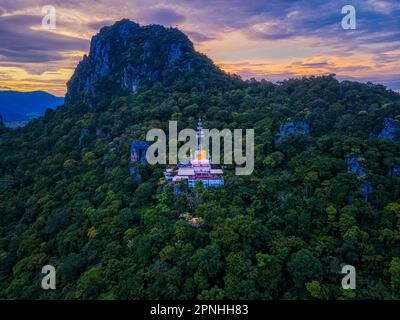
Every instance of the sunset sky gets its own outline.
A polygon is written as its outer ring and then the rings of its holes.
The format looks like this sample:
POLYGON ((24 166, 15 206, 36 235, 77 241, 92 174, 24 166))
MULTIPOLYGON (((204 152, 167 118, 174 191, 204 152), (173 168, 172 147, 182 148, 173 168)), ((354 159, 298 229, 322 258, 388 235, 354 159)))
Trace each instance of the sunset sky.
POLYGON ((185 32, 194 43, 197 50, 206 54, 226 71, 239 74, 245 79, 253 77, 276 81, 305 75, 335 73, 339 79, 346 79, 381 83, 400 92, 400 0, 325 1, 307 0, 239 0, 174 0, 170 1, 150 0, 79 1, 75 0, 0 0, 0 90, 17 90, 22 91, 45 90, 57 95, 65 95, 66 83, 83 54, 88 51, 90 38, 103 26, 126 17, 141 24, 161 24, 178 28, 185 32), (341 10, 348 3, 356 8, 357 30, 344 30, 341 26, 342 15, 341 10), (56 8, 57 28, 53 30, 46 30, 41 27, 43 5, 51 5, 56 8))

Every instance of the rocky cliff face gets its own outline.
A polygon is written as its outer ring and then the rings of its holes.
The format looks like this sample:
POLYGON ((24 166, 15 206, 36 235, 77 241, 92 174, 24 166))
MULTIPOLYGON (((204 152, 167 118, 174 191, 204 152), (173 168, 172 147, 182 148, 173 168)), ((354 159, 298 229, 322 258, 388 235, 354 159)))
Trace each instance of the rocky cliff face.
POLYGON ((211 60, 195 51, 192 44, 185 34, 174 28, 167 28, 157 25, 141 26, 131 21, 124 19, 109 27, 104 27, 97 35, 92 38, 89 55, 84 57, 77 67, 71 79, 67 84, 68 89, 66 97, 66 103, 83 103, 93 110, 99 105, 107 103, 114 97, 123 95, 134 94, 141 86, 151 86, 157 83, 167 86, 190 73, 203 74, 210 76, 210 74, 222 74, 214 65, 211 60))
POLYGON ((280 130, 279 135, 277 140, 280 141, 284 139, 288 136, 298 134, 308 134, 310 130, 310 127, 308 123, 304 121, 290 121, 280 126, 280 130))
POLYGON ((393 119, 387 118, 384 121, 384 126, 378 136, 378 138, 384 139, 388 139, 394 142, 400 142, 399 136, 400 134, 400 122, 393 119))
POLYGON ((368 202, 369 196, 372 190, 372 186, 371 182, 367 177, 367 175, 364 169, 361 164, 357 155, 350 155, 346 157, 347 171, 347 172, 352 173, 361 181, 360 188, 360 192, 363 196, 365 202, 368 202))

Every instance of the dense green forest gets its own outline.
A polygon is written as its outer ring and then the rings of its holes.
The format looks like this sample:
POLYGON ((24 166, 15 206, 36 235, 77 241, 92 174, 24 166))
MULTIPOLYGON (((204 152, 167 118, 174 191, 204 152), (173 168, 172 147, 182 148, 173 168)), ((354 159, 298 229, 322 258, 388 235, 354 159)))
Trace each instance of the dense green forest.
POLYGON ((400 119, 400 95, 379 85, 336 80, 333 75, 289 80, 276 84, 263 80, 243 81, 238 77, 207 70, 194 70, 175 80, 139 87, 135 93, 103 97, 95 109, 75 99, 16 130, 0 128, 0 298, 19 299, 400 299, 400 147, 397 131, 392 137, 381 134, 388 119, 397 127, 400 119), (177 120, 180 128, 195 128, 198 116, 203 118, 204 128, 255 128, 255 169, 251 176, 235 176, 233 167, 225 166, 225 187, 205 190, 200 186, 177 195, 163 183, 163 166, 137 165, 138 176, 130 176, 130 142, 143 139, 150 128, 167 128, 169 120, 177 120), (341 290, 341 267, 345 264, 355 265, 357 272, 357 290, 341 290), (42 265, 53 264, 57 271, 57 289, 45 291, 40 286, 42 265), (297 121, 306 122, 310 128, 308 132, 282 136, 282 125, 297 121), (187 212, 203 218, 205 224, 196 229, 178 216, 187 212), (365 174, 360 177, 349 171, 346 159, 350 156, 356 157, 365 174), (367 200, 361 187, 367 178, 370 185, 367 200))

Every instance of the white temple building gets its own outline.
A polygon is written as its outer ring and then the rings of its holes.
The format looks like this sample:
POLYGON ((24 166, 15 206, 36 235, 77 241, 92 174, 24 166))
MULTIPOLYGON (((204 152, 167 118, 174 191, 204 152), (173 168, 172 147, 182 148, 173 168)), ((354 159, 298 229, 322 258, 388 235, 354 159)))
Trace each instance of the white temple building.
POLYGON ((164 173, 165 181, 176 184, 182 181, 186 181, 188 187, 194 187, 198 181, 201 181, 204 188, 215 186, 224 186, 223 171, 222 169, 213 169, 211 165, 211 161, 207 151, 202 149, 202 140, 204 136, 202 124, 201 120, 199 119, 197 130, 198 147, 191 159, 189 164, 185 164, 179 163, 176 169, 167 169, 164 173))

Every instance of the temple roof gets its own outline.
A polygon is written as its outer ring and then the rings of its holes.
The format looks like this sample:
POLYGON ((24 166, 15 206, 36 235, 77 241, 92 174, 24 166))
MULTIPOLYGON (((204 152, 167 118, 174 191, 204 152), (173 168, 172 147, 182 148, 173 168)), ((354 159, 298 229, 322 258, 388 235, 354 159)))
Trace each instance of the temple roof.
POLYGON ((194 169, 192 168, 180 168, 179 167, 177 175, 178 174, 180 176, 188 176, 196 174, 194 173, 194 169))

